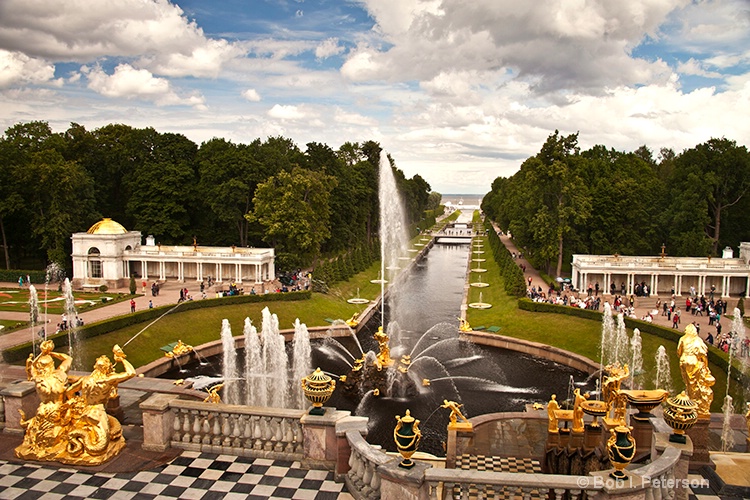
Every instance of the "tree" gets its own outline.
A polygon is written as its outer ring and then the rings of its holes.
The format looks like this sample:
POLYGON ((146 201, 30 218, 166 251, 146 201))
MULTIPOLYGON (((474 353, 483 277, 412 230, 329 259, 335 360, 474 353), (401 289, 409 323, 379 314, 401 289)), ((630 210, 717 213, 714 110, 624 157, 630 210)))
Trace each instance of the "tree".
POLYGON ((560 275, 562 271, 563 254, 565 238, 572 232, 575 224, 582 224, 590 216, 591 204, 587 188, 580 177, 576 167, 579 157, 577 141, 578 133, 563 137, 556 130, 547 140, 533 162, 529 163, 528 188, 538 202, 532 221, 532 231, 534 235, 534 246, 542 259, 549 260, 557 256, 556 275, 560 275))
POLYGON ((674 196, 679 197, 684 193, 690 198, 705 199, 705 206, 709 220, 704 227, 705 232, 711 243, 710 249, 711 255, 718 255, 718 248, 721 238, 722 219, 729 209, 742 201, 750 188, 750 156, 745 146, 737 146, 736 141, 713 138, 708 141, 684 152, 675 159, 675 170, 673 174, 674 196))
POLYGON ((281 171, 257 187, 253 201, 255 211, 245 216, 252 221, 257 220, 265 229, 264 240, 276 248, 277 258, 282 268, 294 268, 309 264, 318 256, 322 244, 330 235, 330 193, 336 182, 335 178, 320 172, 313 172, 296 166, 291 172, 281 171))
POLYGON ((41 248, 46 250, 48 260, 66 267, 71 250, 70 236, 73 232, 82 229, 82 221, 89 221, 95 213, 93 184, 83 168, 75 162, 65 160, 59 152, 52 150, 45 150, 32 155, 22 174, 24 185, 35 186, 27 192, 27 204, 31 233, 39 239, 41 248))

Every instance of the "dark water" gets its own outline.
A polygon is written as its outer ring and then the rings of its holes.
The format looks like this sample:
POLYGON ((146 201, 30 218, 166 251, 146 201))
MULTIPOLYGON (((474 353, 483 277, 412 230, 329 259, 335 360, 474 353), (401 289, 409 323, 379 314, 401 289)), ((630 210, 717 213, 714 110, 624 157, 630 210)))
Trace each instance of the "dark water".
MULTIPOLYGON (((343 391, 341 383, 327 405, 369 417, 368 441, 394 451, 393 434, 396 415, 403 416, 408 408, 414 417, 420 420, 424 437, 420 450, 443 456, 449 410, 440 407, 445 398, 463 404, 463 413, 468 417, 504 411, 522 411, 528 402, 547 402, 553 393, 562 401, 568 397, 571 377, 579 384, 586 379, 586 374, 549 361, 515 352, 479 346, 458 339, 458 326, 470 246, 436 244, 391 296, 385 307, 386 330, 390 336, 391 356, 397 360, 404 354, 410 354, 412 363, 406 374, 400 374, 397 370, 378 372, 373 369, 372 376, 386 379, 377 386, 382 388, 380 396, 374 396, 369 384, 357 393, 343 391)), ((352 339, 327 339, 323 341, 313 341, 313 364, 333 375, 350 375, 351 359, 362 356, 352 339)), ((372 337, 382 322, 379 314, 359 330, 358 337, 364 352, 378 353, 378 344, 372 337)), ((219 359, 206 366, 190 368, 190 375, 220 376, 221 368, 219 359)), ((183 378, 189 375, 183 372, 168 375, 164 378, 183 378)), ((244 366, 243 355, 239 353, 239 366, 244 366)))

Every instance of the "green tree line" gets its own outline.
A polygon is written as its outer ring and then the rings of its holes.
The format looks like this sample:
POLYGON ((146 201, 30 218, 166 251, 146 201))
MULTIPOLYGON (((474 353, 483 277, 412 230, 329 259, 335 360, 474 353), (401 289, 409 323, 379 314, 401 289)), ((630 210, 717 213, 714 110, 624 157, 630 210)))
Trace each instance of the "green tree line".
POLYGON ((509 177, 497 177, 482 203, 482 210, 505 231, 510 231, 517 244, 536 267, 559 276, 574 254, 658 255, 665 244, 666 253, 675 256, 720 256, 722 249, 728 246, 736 249, 741 241, 750 241, 750 156, 746 147, 725 138, 714 138, 678 154, 670 149, 662 149, 655 159, 649 147, 643 146, 632 152, 620 152, 600 144, 582 152, 578 145, 578 133, 565 136, 556 131, 548 137, 538 154, 525 160, 517 173, 509 177))
MULTIPOLYGON (((314 264, 320 255, 337 255, 363 242, 369 245, 378 235, 378 171, 383 151, 377 141, 345 142, 336 150, 325 144, 310 142, 303 151, 290 139, 278 136, 241 145, 219 137, 198 145, 181 134, 159 132, 152 128, 141 129, 114 123, 91 131, 74 122, 62 133, 54 133, 47 122, 35 121, 13 125, 0 138, 0 241, 5 269, 42 268, 52 261, 70 268, 71 233, 84 231, 103 217, 110 217, 129 229, 152 235, 162 244, 191 244, 194 236, 201 245, 275 247, 278 269, 290 269, 314 264)), ((407 216, 411 223, 420 220, 431 201, 430 185, 418 175, 408 179, 389 156, 384 163, 394 169, 403 198, 408 201, 407 216)))

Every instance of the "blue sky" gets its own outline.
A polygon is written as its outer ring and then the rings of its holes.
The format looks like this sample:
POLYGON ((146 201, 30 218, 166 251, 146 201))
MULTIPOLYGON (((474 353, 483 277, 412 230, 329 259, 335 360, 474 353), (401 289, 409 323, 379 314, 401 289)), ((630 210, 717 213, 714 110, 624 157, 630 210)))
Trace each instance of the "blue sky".
POLYGON ((57 132, 65 130, 72 121, 93 129, 114 122, 184 134, 197 143, 219 136, 240 143, 279 135, 293 139, 304 151, 307 142, 323 142, 335 149, 345 142, 378 141, 407 175, 421 174, 438 193, 486 193, 495 177, 513 175, 525 158, 537 153, 546 138, 557 129, 564 134, 579 132, 579 143, 584 149, 599 143, 626 152, 645 144, 657 155, 662 147, 681 151, 718 136, 749 144, 750 136, 750 3, 746 0, 700 1, 678 0, 564 0, 472 0, 182 0, 3 0, 0 4, 0 125, 4 129, 20 121, 47 120, 57 132))

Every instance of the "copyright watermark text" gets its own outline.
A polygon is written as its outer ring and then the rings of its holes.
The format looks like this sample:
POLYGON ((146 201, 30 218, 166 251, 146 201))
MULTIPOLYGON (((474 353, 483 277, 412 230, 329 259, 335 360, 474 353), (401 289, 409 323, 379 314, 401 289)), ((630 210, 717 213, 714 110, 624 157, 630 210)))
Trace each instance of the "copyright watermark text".
MULTIPOLYGON (((648 476, 643 476, 644 483, 649 487, 669 490, 693 488, 709 488, 709 481, 704 478, 697 479, 657 477, 658 478, 652 478, 648 476)), ((620 488, 629 488, 635 486, 633 476, 628 475, 625 479, 617 480, 607 476, 579 477, 577 483, 579 487, 584 487, 588 485, 598 488, 605 487, 609 489, 620 488)))

